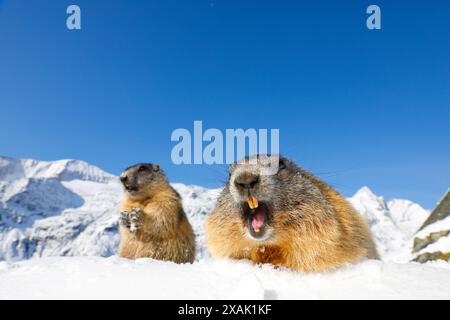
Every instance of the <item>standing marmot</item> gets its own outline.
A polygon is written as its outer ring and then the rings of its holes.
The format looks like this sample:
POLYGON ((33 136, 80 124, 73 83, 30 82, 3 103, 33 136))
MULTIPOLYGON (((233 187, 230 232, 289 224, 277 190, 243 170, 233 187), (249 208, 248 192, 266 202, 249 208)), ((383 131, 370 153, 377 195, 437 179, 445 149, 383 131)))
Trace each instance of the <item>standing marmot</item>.
POLYGON ((230 178, 219 197, 215 208, 206 221, 206 236, 209 249, 214 258, 228 257, 236 259, 249 259, 257 263, 268 263, 304 271, 318 271, 338 267, 358 260, 364 257, 377 258, 377 254, 368 225, 362 216, 340 195, 332 188, 309 173, 301 169, 288 159, 276 156, 261 155, 250 159, 258 164, 249 163, 248 158, 230 166, 230 178), (267 169, 274 156, 279 163, 278 171, 271 175, 261 174, 263 169, 267 169))
POLYGON ((125 190, 120 221, 120 234, 121 238, 119 252, 120 257, 133 259, 146 257, 161 260, 169 260, 178 263, 193 262, 195 257, 195 240, 192 228, 183 210, 179 194, 172 188, 163 172, 157 164, 138 164, 124 170, 120 178, 125 190))

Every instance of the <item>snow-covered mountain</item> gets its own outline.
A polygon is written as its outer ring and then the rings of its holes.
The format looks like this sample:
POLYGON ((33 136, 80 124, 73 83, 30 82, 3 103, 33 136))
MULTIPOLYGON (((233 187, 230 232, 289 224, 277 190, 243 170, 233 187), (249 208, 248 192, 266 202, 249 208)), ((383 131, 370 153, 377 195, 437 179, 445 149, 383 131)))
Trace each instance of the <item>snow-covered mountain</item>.
POLYGON ((359 212, 365 216, 369 223, 379 252, 383 260, 394 261, 409 261, 412 257, 411 252, 412 238, 414 234, 430 213, 424 209, 419 205, 408 200, 400 199, 394 199, 386 202, 383 197, 377 196, 367 187, 362 187, 355 195, 348 199, 359 212))
POLYGON ((49 162, 16 159, 0 157, 0 260, 17 260, 40 256, 71 255, 91 255, 108 256, 115 253, 119 240, 117 232, 117 207, 119 203, 121 190, 116 177, 82 161, 68 160, 49 162))
MULTIPOLYGON (((118 209, 122 192, 118 178, 82 161, 68 160, 49 162, 0 157, 0 260, 20 260, 38 256, 77 256, 81 255, 106 257, 116 254, 119 239, 117 230, 118 209)), ((397 199, 385 202, 383 198, 376 196, 368 187, 362 187, 349 201, 368 219, 381 256, 384 260, 409 261, 413 234, 428 216, 428 212, 418 205, 407 200, 397 199)), ((203 222, 211 210, 220 191, 216 189, 211 190, 200 187, 175 183, 173 185, 183 198, 183 204, 196 233, 198 248, 197 259, 202 260, 208 255, 204 242, 203 222)))
POLYGON ((395 224, 401 231, 404 236, 409 239, 416 233, 418 229, 421 225, 428 217, 430 213, 419 205, 411 201, 402 199, 394 199, 387 202, 388 209, 389 209, 391 218, 395 224))

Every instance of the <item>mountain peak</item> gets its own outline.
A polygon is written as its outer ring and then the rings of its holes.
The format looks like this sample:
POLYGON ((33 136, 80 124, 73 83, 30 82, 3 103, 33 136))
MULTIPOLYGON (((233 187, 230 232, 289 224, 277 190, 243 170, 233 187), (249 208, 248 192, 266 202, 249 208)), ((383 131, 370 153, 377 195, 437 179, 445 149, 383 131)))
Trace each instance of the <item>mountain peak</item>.
POLYGON ((363 186, 357 191, 353 197, 363 197, 373 199, 378 199, 379 197, 367 186, 363 186))
POLYGON ((0 180, 9 181, 24 179, 56 179, 64 181, 79 180, 87 180, 99 182, 108 181, 116 177, 106 172, 95 166, 80 160, 69 159, 53 161, 41 161, 29 159, 19 159, 8 157, 0 156, 0 180))

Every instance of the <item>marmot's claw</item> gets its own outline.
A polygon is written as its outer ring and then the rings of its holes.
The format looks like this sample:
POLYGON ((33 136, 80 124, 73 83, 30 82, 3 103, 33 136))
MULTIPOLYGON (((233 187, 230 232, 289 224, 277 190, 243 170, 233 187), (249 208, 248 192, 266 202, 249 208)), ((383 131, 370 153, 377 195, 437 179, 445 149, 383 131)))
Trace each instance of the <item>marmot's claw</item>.
POLYGON ((129 212, 125 211, 122 211, 120 214, 119 220, 119 224, 127 228, 131 227, 130 226, 130 224, 128 216, 129 212))
POLYGON ((136 233, 141 223, 141 209, 137 208, 133 208, 129 214, 130 224, 130 232, 132 233, 136 233))
POLYGON ((121 212, 119 220, 119 223, 126 228, 132 233, 136 233, 141 223, 141 209, 137 208, 132 208, 131 211, 125 211, 121 212))

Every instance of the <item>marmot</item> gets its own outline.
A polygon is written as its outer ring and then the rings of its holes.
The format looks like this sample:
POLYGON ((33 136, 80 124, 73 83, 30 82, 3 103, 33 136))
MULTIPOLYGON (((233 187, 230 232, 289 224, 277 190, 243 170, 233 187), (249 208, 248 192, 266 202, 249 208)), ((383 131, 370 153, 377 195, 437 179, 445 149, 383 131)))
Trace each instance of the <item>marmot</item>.
POLYGON ((157 164, 142 163, 126 168, 119 178, 124 186, 124 196, 120 221, 120 240, 119 255, 126 258, 135 259, 144 257, 180 263, 193 263, 195 256, 195 240, 192 228, 182 207, 181 198, 169 183, 165 175, 157 164))
POLYGON ((303 271, 321 271, 335 268, 354 262, 364 257, 377 259, 378 255, 367 222, 340 194, 331 187, 286 158, 273 155, 258 155, 243 160, 229 167, 229 179, 219 197, 215 207, 206 222, 206 236, 209 249, 214 258, 248 259, 257 263, 267 263, 303 271), (277 169, 271 176, 263 173, 272 162, 276 156, 277 169))

